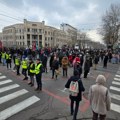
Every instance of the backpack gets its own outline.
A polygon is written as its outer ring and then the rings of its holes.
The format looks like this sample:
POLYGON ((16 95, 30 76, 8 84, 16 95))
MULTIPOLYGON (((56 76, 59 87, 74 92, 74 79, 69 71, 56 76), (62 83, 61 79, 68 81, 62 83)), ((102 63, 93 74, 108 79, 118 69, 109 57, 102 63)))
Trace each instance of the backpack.
POLYGON ((77 96, 79 92, 79 86, 78 81, 71 81, 70 85, 69 90, 71 96, 77 96))

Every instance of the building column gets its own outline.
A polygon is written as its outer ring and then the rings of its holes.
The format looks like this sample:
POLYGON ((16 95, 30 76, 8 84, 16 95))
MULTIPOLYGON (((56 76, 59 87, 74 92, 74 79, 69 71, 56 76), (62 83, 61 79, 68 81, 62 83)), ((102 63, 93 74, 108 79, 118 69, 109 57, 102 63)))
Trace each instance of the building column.
POLYGON ((46 35, 42 34, 42 47, 45 47, 45 36, 46 35))
POLYGON ((32 47, 32 35, 30 33, 30 47, 32 47))
POLYGON ((37 37, 38 49, 40 47, 39 42, 40 42, 40 38, 38 34, 37 37))

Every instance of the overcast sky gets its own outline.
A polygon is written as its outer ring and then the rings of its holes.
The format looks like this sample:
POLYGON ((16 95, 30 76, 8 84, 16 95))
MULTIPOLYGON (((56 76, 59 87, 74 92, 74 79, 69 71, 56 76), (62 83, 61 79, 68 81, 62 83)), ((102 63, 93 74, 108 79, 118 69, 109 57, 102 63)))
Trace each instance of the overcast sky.
POLYGON ((93 31, 101 25, 101 18, 102 16, 105 12, 110 7, 111 3, 116 3, 114 4, 120 3, 119 0, 0 0, 0 31, 2 31, 2 28, 5 26, 10 25, 15 23, 19 23, 23 22, 23 19, 26 18, 27 20, 34 21, 45 21, 46 25, 53 26, 59 28, 60 24, 63 23, 67 23, 83 31, 90 30, 88 31, 93 30, 93 31))

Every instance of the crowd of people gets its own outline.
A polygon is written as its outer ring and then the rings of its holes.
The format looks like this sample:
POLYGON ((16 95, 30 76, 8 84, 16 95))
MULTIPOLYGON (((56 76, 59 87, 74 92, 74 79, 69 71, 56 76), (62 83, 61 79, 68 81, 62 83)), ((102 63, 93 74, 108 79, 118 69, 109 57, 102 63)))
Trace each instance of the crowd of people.
MULTIPOLYGON (((97 70, 97 66, 101 61, 103 64, 103 68, 107 69, 107 63, 110 62, 115 63, 119 63, 119 52, 115 52, 111 50, 96 50, 87 49, 81 50, 69 48, 56 49, 58 48, 48 49, 48 48, 36 50, 37 51, 33 51, 30 49, 14 49, 11 48, 7 49, 2 49, 0 52, 0 62, 3 66, 7 65, 7 69, 12 69, 16 71, 16 75, 20 75, 20 71, 22 67, 22 72, 21 72, 24 76, 23 80, 28 80, 29 77, 30 81, 28 84, 32 87, 33 86, 34 86, 35 79, 34 78, 36 77, 37 88, 34 90, 39 91, 43 90, 42 89, 42 74, 44 73, 48 73, 49 68, 52 72, 51 79, 55 79, 57 80, 60 73, 60 68, 62 68, 61 72, 63 77, 68 77, 68 69, 69 67, 73 67, 73 73, 68 81, 65 86, 67 88, 71 87, 70 86, 70 81, 75 81, 81 79, 81 74, 83 74, 83 78, 87 78, 91 68, 92 67, 96 70, 97 70)), ((90 103, 92 106, 93 116, 93 120, 97 120, 98 113, 99 115, 100 113, 100 120, 105 120, 106 114, 106 110, 110 110, 110 97, 108 89, 107 89, 103 87, 106 80, 105 80, 104 76, 99 76, 96 80, 96 85, 90 88, 90 93, 89 91, 90 99, 90 103), (99 95, 97 94, 101 94, 101 99, 102 101, 98 100, 99 99, 93 95, 99 95), (98 88, 100 88, 102 92, 98 92, 98 88), (103 105, 104 107, 101 109, 99 105, 103 105), (106 109, 105 107, 104 104, 108 104, 106 109), (101 104, 95 103, 95 104, 93 103, 97 101, 101 104), (106 97, 108 97, 106 101, 104 101, 106 97), (106 94, 106 90, 107 92, 107 96, 105 96, 106 94), (104 95, 104 100, 102 98, 104 95), (101 111, 99 112, 99 110, 103 110, 101 111)), ((85 91, 84 85, 83 85, 81 80, 79 82, 79 90, 80 92, 77 97, 75 95, 74 97, 70 95, 71 103, 71 115, 73 115, 73 120, 76 120, 79 105, 79 101, 81 101, 82 97, 82 91, 85 91), (76 104, 75 111, 73 107, 73 105, 75 100, 76 104)))

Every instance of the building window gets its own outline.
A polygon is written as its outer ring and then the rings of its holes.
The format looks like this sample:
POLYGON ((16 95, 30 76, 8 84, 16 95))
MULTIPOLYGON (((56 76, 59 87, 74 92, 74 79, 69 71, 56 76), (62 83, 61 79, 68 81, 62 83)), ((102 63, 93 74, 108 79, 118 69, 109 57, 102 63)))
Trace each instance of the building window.
POLYGON ((28 27, 27 32, 30 32, 30 28, 29 29, 28 27))
POLYGON ((39 29, 39 33, 42 33, 42 29, 39 29))
POLYGON ((47 37, 45 37, 45 41, 47 41, 47 37))
POLYGON ((45 31, 45 35, 47 35, 47 31, 45 31))

